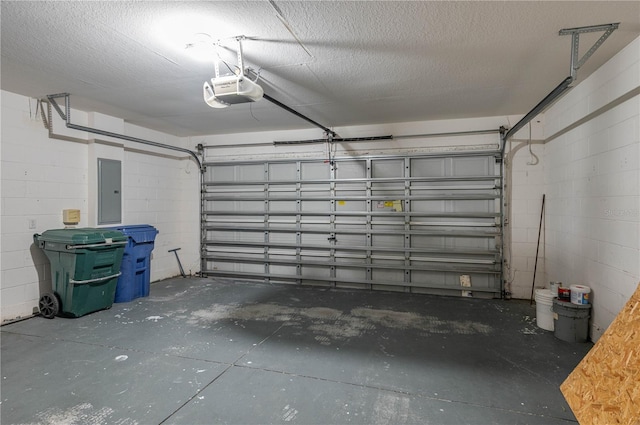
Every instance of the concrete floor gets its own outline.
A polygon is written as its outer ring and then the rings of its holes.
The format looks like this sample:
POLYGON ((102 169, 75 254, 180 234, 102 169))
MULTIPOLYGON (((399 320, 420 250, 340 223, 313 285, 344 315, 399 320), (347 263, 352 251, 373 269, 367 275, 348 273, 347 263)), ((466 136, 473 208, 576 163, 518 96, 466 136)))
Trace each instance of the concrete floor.
POLYGON ((113 305, 111 309, 74 319, 58 318, 51 320, 38 317, 1 327, 1 424, 257 424, 278 423, 327 424, 564 424, 576 421, 557 387, 593 345, 565 343, 535 326, 535 309, 528 302, 453 298, 395 293, 335 290, 193 278, 176 278, 153 284, 150 297, 113 305))

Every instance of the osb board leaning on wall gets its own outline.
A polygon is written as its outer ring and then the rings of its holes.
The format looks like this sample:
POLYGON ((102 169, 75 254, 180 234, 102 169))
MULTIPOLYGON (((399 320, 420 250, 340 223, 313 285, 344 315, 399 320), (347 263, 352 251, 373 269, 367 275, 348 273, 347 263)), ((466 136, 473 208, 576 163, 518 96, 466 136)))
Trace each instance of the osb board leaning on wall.
POLYGON ((640 286, 601 338, 560 387, 562 392, 580 424, 607 425, 615 424, 640 425, 640 286))

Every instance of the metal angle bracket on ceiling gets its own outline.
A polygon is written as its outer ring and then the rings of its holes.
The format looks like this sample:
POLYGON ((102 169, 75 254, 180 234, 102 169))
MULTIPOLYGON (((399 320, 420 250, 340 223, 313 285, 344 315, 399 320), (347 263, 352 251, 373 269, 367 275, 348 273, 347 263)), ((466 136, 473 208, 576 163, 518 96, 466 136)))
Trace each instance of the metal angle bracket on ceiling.
MULTIPOLYGON (((197 153, 188 149, 166 144, 143 139, 126 135, 71 123, 71 118, 70 93, 59 93, 46 96, 46 101, 53 106, 60 116, 65 122, 65 127, 72 129, 100 135, 156 147, 182 152, 187 154, 195 160, 202 174, 204 170, 202 163, 197 155, 197 153), (65 104, 65 111, 62 110, 56 100, 58 98, 64 98, 65 104)), ((47 128, 52 125, 52 121, 46 123, 47 128)))
POLYGON ((571 77, 576 78, 577 71, 592 55, 604 42, 619 25, 621 23, 612 23, 608 24, 598 25, 580 27, 563 29, 559 31, 559 35, 572 35, 571 66, 570 73, 571 77), (579 35, 584 33, 595 32, 602 32, 600 31, 605 31, 601 36, 587 52, 578 61, 579 49, 579 35))
POLYGON ((567 77, 530 111, 518 122, 504 134, 501 149, 503 156, 504 154, 507 140, 510 138, 550 105, 554 102, 571 87, 577 76, 577 71, 602 44, 617 27, 618 29, 619 23, 604 24, 564 29, 559 31, 559 35, 572 35, 571 68, 569 77, 567 77), (603 31, 605 32, 586 53, 578 61, 579 38, 578 34, 603 31))

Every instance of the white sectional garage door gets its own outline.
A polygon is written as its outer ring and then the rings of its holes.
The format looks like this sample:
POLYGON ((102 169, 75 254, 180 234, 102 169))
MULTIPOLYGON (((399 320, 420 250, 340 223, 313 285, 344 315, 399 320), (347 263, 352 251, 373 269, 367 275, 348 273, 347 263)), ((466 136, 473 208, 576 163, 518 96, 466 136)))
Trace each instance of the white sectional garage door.
POLYGON ((399 156, 340 158, 333 160, 280 160, 253 162, 207 162, 203 187, 202 270, 205 275, 339 287, 462 295, 470 289, 474 296, 497 297, 501 295, 501 184, 499 152, 470 151, 413 156, 399 156))

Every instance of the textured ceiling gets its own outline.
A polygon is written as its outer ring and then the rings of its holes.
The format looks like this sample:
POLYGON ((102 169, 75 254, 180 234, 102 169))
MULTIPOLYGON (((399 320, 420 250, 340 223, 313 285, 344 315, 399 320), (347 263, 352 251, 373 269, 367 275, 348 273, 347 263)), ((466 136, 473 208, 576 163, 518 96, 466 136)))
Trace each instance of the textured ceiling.
MULTIPOLYGON (((183 47, 199 31, 220 38, 242 35, 249 37, 243 44, 246 65, 260 72, 260 82, 266 93, 326 126, 331 127, 362 124, 503 115, 526 113, 569 73, 570 37, 557 35, 562 28, 620 22, 620 26, 578 72, 581 81, 640 34, 640 2, 585 1, 557 2, 508 2, 274 1, 187 2, 151 1, 1 1, 1 88, 33 98, 68 91, 74 108, 100 112, 124 118, 128 122, 180 136, 302 128, 310 124, 266 101, 213 110, 202 101, 202 83, 213 76, 213 63, 197 62, 183 47)), ((589 48, 601 33, 581 35, 581 54, 589 48)), ((229 40, 226 53, 234 64, 235 43, 229 40)))

